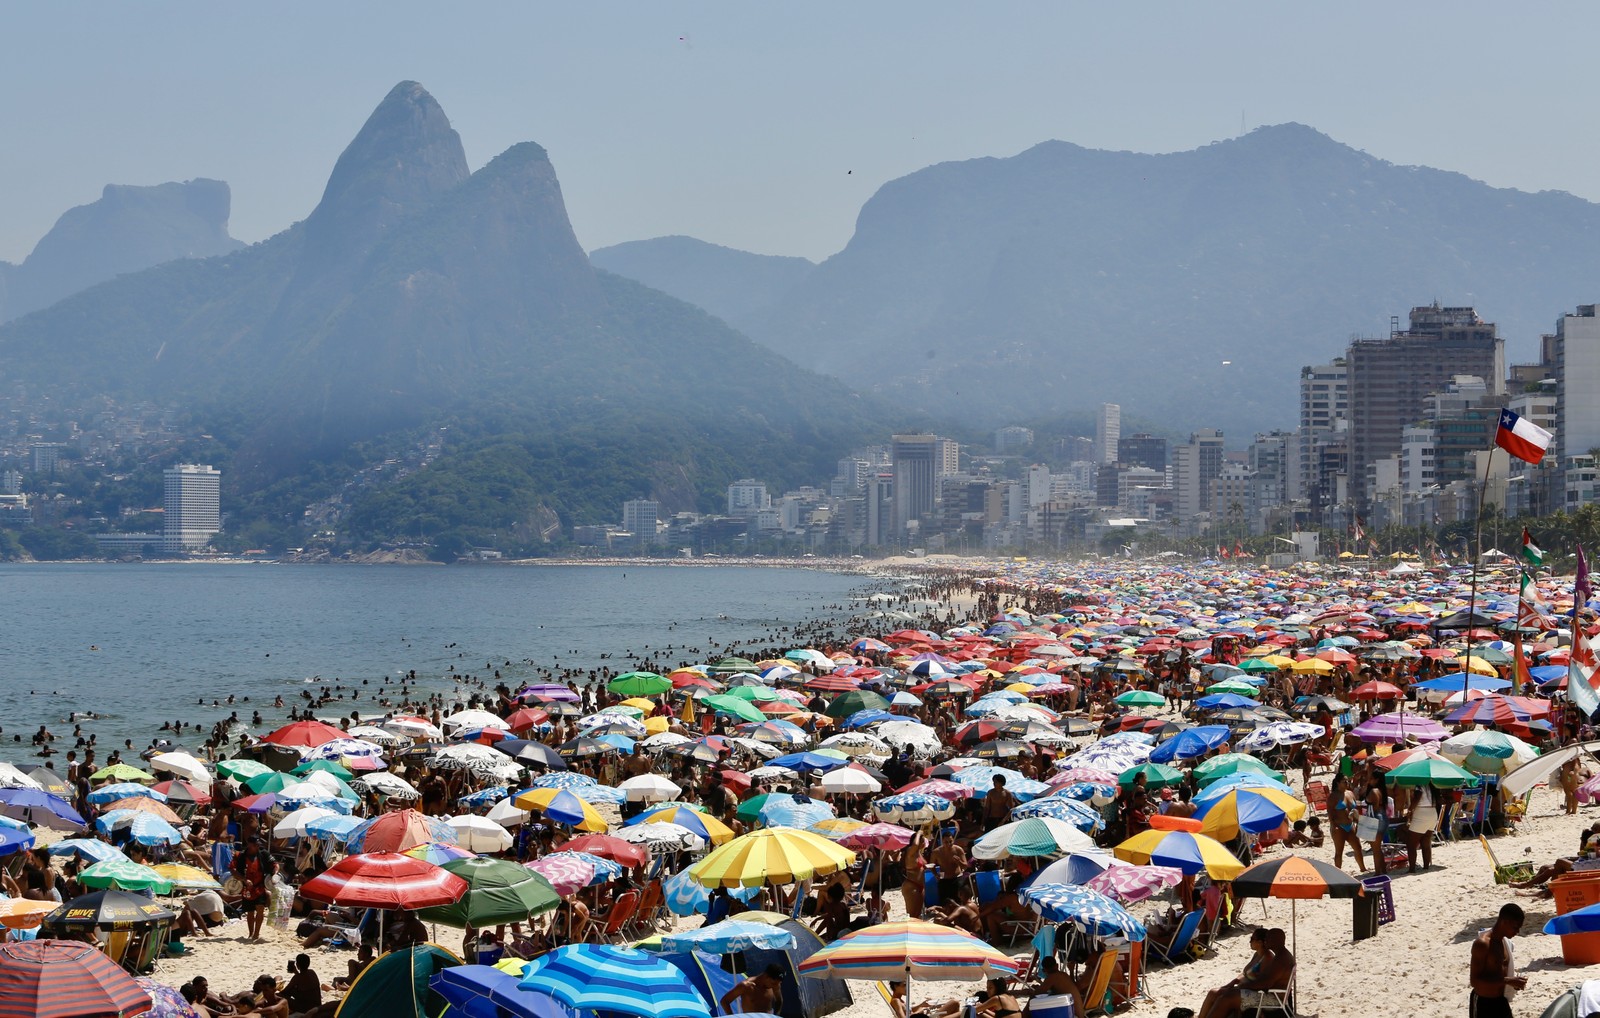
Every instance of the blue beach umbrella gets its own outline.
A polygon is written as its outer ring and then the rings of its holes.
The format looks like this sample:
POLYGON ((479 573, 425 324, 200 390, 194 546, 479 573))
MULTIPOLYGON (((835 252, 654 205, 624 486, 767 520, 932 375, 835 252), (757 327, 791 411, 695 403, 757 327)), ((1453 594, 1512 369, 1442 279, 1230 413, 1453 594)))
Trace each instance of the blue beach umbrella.
POLYGON ((762 805, 757 817, 763 827, 789 827, 806 829, 823 820, 834 818, 837 814, 832 806, 820 800, 799 800, 793 796, 773 795, 762 805))
POLYGON ((801 773, 814 772, 825 772, 848 765, 849 760, 810 752, 802 752, 779 757, 769 762, 771 766, 781 767, 801 773))
POLYGON ((1020 891, 1018 897, 1043 918, 1052 923, 1070 922, 1087 935, 1098 937, 1122 937, 1133 942, 1143 941, 1146 936, 1145 926, 1117 902, 1089 888, 1077 885, 1054 883, 1036 883, 1020 891))
POLYGON ((491 805, 507 797, 509 792, 506 786, 492 786, 458 798, 457 802, 472 808, 480 808, 491 805))
POLYGON ((1170 763, 1176 760, 1187 760, 1199 758, 1228 740, 1231 736, 1231 729, 1224 725, 1208 725, 1185 730, 1168 739, 1153 750, 1149 758, 1151 762, 1170 763))
POLYGON ((1232 693, 1218 693, 1203 697, 1195 701, 1194 706, 1203 710, 1222 709, 1240 707, 1253 709, 1262 706, 1259 701, 1232 693))
POLYGON ((518 986, 546 994, 575 1009, 611 1012, 643 1018, 710 1018, 710 1007, 680 969, 648 953, 620 947, 587 944, 563 946, 530 961, 518 986))
MULTIPOLYGON (((696 880, 685 870, 671 876, 663 882, 664 903, 674 915, 685 916, 709 911, 710 890, 696 880)), ((747 903, 760 894, 763 888, 759 885, 752 887, 741 887, 728 889, 731 896, 742 903, 747 903)))
POLYGON ((74 838, 56 842, 46 849, 51 856, 74 856, 91 863, 127 858, 122 850, 98 839, 74 838))
POLYGON ((576 1018, 575 1011, 548 994, 520 989, 518 977, 493 966, 483 965, 464 965, 444 969, 430 979, 429 987, 448 1003, 450 1013, 462 1015, 466 1018, 576 1018))
POLYGON ((145 845, 167 844, 172 845, 182 842, 182 835, 166 821, 151 814, 127 809, 118 809, 104 814, 96 822, 96 827, 105 834, 117 828, 126 828, 131 839, 145 845))
POLYGON ((793 933, 768 924, 730 919, 691 931, 664 935, 660 941, 663 952, 678 953, 697 950, 717 955, 739 952, 751 949, 774 950, 786 950, 794 947, 796 942, 793 933))
POLYGON ((1422 682, 1412 684, 1411 689, 1418 690, 1455 692, 1464 689, 1495 691, 1508 689, 1513 684, 1509 680, 1466 672, 1458 672, 1441 676, 1422 682))
POLYGON ((1104 820, 1099 812, 1080 800, 1058 795, 1051 795, 1022 804, 1012 809, 1010 817, 1013 821, 1035 817, 1045 817, 1066 821, 1085 833, 1104 828, 1104 820))
POLYGON ((875 813, 880 819, 894 823, 918 824, 947 819, 955 814, 955 806, 951 801, 935 795, 909 791, 879 799, 874 802, 875 813))
POLYGON ((587 790, 599 784, 596 778, 577 772, 561 772, 541 775, 532 781, 531 787, 546 788, 561 788, 573 791, 581 797, 587 798, 587 790))
POLYGON ((159 802, 167 802, 167 796, 151 788, 135 782, 122 782, 103 786, 90 792, 87 798, 90 803, 98 805, 132 797, 147 797, 159 802))
POLYGON ((1544 926, 1542 932, 1551 935, 1567 935, 1600 931, 1600 904, 1588 906, 1568 913, 1552 917, 1544 926))
POLYGON ((841 727, 847 729, 852 729, 866 727, 877 723, 896 719, 896 715, 879 708, 869 708, 850 715, 842 722, 841 727))
POLYGON ((30 823, 43 823, 53 829, 58 829, 61 822, 80 828, 85 825, 85 820, 66 800, 46 792, 27 788, 2 788, 0 792, 0 815, 30 823))
POLYGON ((307 836, 343 842, 358 828, 366 822, 354 816, 336 815, 320 817, 306 823, 305 829, 307 836))
POLYGON ((1240 772, 1224 776, 1209 784, 1193 796, 1192 801, 1197 806, 1220 799, 1236 789, 1270 788, 1292 795, 1293 791, 1287 784, 1252 772, 1240 772))
POLYGON ((7 856, 33 848, 37 840, 32 832, 6 827, 0 829, 0 857, 7 856))

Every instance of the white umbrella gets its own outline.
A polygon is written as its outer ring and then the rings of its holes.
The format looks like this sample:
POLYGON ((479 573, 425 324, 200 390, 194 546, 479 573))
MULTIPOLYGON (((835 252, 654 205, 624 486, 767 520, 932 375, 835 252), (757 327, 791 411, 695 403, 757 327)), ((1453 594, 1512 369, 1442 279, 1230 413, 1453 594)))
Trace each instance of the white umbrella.
POLYGON ((306 835, 305 826, 308 822, 325 817, 338 815, 336 811, 317 806, 306 806, 289 813, 273 827, 272 832, 275 838, 300 837, 306 835))
POLYGON ((420 798, 420 792, 406 780, 392 774, 381 772, 374 772, 363 775, 351 782, 352 785, 362 785, 379 794, 395 798, 412 800, 420 798))
POLYGON ((42 790, 39 783, 8 762, 0 761, 0 787, 18 787, 42 790))
POLYGON ((303 760, 313 760, 336 761, 344 757, 372 759, 382 758, 386 748, 377 743, 355 738, 337 738, 318 746, 309 748, 302 753, 303 760))
POLYGON ((409 738, 432 740, 443 739, 443 734, 440 728, 420 719, 410 718, 397 718, 384 721, 382 727, 402 734, 409 738))
POLYGON ((971 853, 973 858, 989 860, 1005 858, 1014 855, 1033 857, 1053 857, 1096 850, 1096 846, 1091 838, 1067 822, 1045 817, 1035 817, 998 826, 973 844, 971 853))
POLYGON ((456 712, 443 718, 442 725, 448 728, 463 729, 490 727, 510 731, 506 720, 490 712, 477 709, 468 709, 456 712))
POLYGON ((776 766, 764 766, 747 772, 749 777, 756 779, 766 779, 771 778, 792 779, 798 777, 798 773, 787 768, 776 766))
POLYGON ((684 850, 699 851, 705 847, 704 839, 687 828, 677 824, 664 821, 654 821, 623 828, 615 833, 616 837, 633 844, 644 845, 653 853, 684 850))
POLYGON ((930 755, 939 751, 942 747, 942 743, 935 729, 921 723, 907 720, 885 722, 878 727, 876 736, 892 747, 912 750, 930 755))
POLYGON ((359 725, 351 728, 348 733, 350 738, 372 743, 385 747, 395 747, 406 743, 410 740, 395 733, 373 725, 359 725))
POLYGON ((672 732, 661 732, 639 741, 639 745, 649 751, 658 751, 672 746, 694 741, 687 736, 672 732))
POLYGON ((862 794, 879 792, 882 788, 881 783, 866 772, 850 767, 834 769, 823 776, 821 783, 823 790, 832 793, 847 793, 862 794))
POLYGON ((781 755, 785 752, 787 748, 743 737, 733 737, 729 741, 765 759, 771 759, 781 755))
POLYGON ((189 753, 178 751, 155 754, 148 761, 152 770, 162 770, 173 773, 198 785, 209 787, 212 778, 204 763, 189 753))
POLYGON ((468 814, 450 818, 446 822, 457 834, 458 845, 465 850, 477 853, 494 853, 509 849, 513 843, 512 837, 504 827, 488 818, 468 814))
POLYGON ((530 813, 514 806, 512 799, 508 798, 496 803, 484 817, 504 827, 517 826, 527 822, 530 818, 530 813))
POLYGON ((886 757, 893 754, 893 750, 886 741, 864 732, 851 732, 830 737, 819 744, 819 748, 824 747, 834 748, 850 756, 871 756, 886 757))
POLYGON ((514 780, 521 772, 521 768, 514 764, 506 755, 486 746, 469 743, 444 747, 430 756, 427 762, 436 767, 445 768, 466 769, 483 774, 501 774, 509 766, 512 771, 511 776, 514 780))
POLYGON ((658 774, 646 773, 622 781, 617 787, 626 794, 628 801, 639 802, 664 801, 674 799, 682 790, 679 785, 658 774))

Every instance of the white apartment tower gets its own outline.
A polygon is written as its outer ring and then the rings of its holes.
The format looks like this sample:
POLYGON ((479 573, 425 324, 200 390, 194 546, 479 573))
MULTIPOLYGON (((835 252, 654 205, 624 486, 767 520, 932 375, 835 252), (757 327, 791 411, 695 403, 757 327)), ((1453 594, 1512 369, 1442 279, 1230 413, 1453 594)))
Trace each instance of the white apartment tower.
POLYGON ((205 547, 220 529, 220 472, 209 465, 193 464, 178 464, 164 470, 164 521, 162 547, 166 553, 182 553, 205 547))
POLYGON ((1112 403, 1102 403, 1099 408, 1096 421, 1095 450, 1096 461, 1102 464, 1109 464, 1118 462, 1118 443, 1120 439, 1120 426, 1121 422, 1120 405, 1112 403))

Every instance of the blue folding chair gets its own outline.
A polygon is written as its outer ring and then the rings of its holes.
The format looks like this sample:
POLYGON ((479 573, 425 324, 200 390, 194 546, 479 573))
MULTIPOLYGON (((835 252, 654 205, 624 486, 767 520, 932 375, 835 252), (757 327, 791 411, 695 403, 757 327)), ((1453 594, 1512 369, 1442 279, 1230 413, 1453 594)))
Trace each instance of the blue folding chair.
POLYGON ((1186 913, 1180 921, 1171 938, 1164 944, 1152 937, 1147 940, 1146 948, 1151 962, 1159 961, 1173 967, 1185 955, 1193 941, 1204 915, 1203 911, 1197 910, 1186 913))

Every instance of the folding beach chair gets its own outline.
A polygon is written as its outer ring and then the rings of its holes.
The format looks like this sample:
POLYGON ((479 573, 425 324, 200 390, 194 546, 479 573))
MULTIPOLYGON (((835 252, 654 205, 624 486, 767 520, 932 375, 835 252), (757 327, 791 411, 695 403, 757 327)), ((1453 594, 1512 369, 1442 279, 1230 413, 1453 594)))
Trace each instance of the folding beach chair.
POLYGON ((1184 956, 1193 942, 1204 915, 1203 911, 1197 910, 1186 913, 1181 919, 1169 940, 1163 943, 1152 937, 1146 940, 1151 965, 1158 961, 1174 967, 1184 956))
POLYGON ((1500 863, 1486 837, 1480 834, 1478 839, 1493 868, 1494 882, 1498 885, 1506 884, 1513 880, 1522 881, 1530 879, 1534 872, 1532 861, 1523 860, 1507 864, 1500 863))
POLYGON ((1109 948, 1099 953, 1087 983, 1088 989, 1083 996, 1086 1015, 1102 1014, 1111 1015, 1115 1005, 1110 989, 1111 981, 1115 973, 1119 953, 1116 948, 1109 948))
MULTIPOLYGON (((1264 1014, 1282 1014, 1291 1018, 1295 1016, 1295 993, 1297 969, 1297 965, 1291 972, 1286 988, 1255 991, 1253 996, 1254 1010, 1250 1012, 1254 1018, 1259 1018, 1264 1014)), ((1241 1009, 1241 1014, 1248 1009, 1248 1005, 1241 1009)))

